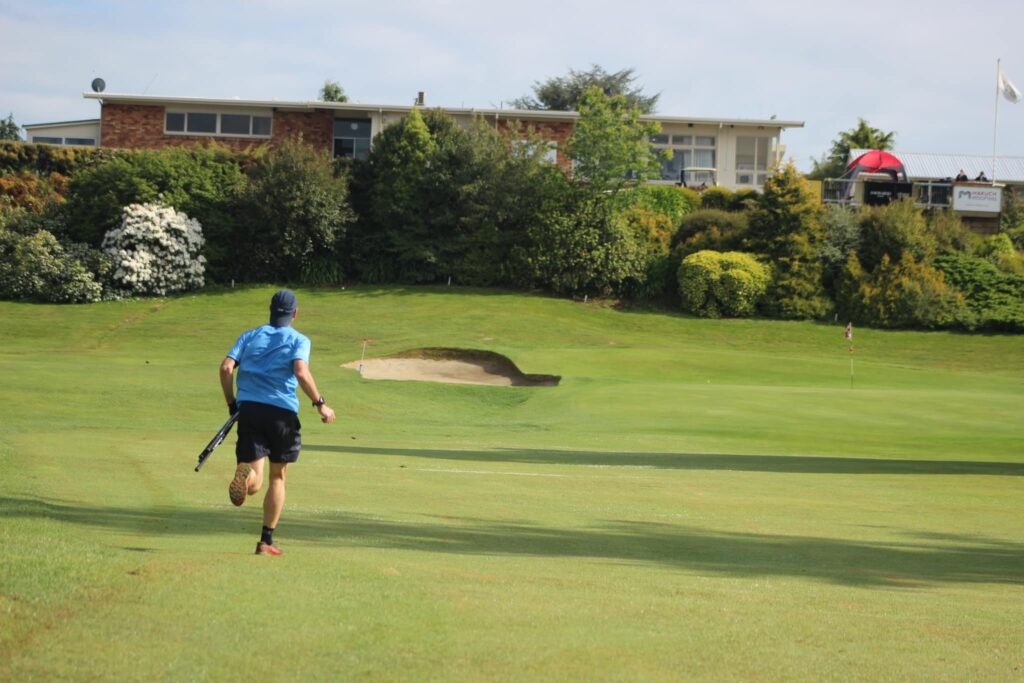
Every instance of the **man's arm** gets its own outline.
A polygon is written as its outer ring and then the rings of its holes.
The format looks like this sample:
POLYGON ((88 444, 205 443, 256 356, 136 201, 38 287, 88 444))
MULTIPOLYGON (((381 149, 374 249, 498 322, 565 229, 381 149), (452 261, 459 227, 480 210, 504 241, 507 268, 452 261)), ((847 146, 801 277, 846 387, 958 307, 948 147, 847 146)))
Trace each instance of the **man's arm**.
POLYGON ((229 413, 233 414, 237 411, 237 407, 234 394, 234 372, 236 365, 236 360, 229 356, 224 359, 220 366, 219 373, 221 386, 229 409, 229 413))
MULTIPOLYGON (((321 397, 313 377, 306 362, 300 359, 296 359, 293 363, 294 372, 299 384, 303 391, 315 404, 321 397)), ((317 407, 323 423, 332 423, 335 419, 335 412, 325 403, 317 407)))

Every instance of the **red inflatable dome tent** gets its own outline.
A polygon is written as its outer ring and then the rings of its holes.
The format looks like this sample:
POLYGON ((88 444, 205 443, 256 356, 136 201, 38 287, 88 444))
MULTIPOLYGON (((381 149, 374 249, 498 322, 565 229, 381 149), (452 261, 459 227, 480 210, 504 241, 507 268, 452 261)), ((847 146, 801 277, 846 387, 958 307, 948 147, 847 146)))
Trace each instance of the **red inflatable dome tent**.
POLYGON ((854 180, 860 173, 886 173, 892 176, 894 181, 898 181, 902 178, 902 182, 909 182, 904 165, 898 158, 887 152, 880 150, 871 150, 859 156, 850 163, 844 175, 845 179, 854 180))

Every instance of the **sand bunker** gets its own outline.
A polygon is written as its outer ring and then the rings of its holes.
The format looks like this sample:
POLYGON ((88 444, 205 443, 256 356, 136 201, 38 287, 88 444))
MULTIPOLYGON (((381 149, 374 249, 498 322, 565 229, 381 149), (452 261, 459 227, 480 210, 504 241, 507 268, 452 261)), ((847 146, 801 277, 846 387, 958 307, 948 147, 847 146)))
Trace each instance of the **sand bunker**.
MULTIPOLYGON (((461 384, 546 387, 557 386, 560 380, 560 376, 529 374, 523 373, 509 358, 493 352, 467 349, 427 348, 402 352, 385 358, 366 359, 362 362, 364 378, 371 379, 427 381, 461 384)), ((358 370, 361 361, 356 360, 341 366, 358 370)))

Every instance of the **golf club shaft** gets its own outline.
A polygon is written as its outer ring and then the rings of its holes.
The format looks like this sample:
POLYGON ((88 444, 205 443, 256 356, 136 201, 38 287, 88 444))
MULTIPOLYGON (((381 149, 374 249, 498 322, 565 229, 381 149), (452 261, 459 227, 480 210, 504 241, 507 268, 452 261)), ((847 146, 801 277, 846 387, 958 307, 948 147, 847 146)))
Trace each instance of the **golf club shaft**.
POLYGON ((208 458, 212 453, 225 439, 238 418, 237 412, 230 416, 229 420, 224 424, 209 443, 199 455, 197 464, 194 471, 198 472, 208 458))

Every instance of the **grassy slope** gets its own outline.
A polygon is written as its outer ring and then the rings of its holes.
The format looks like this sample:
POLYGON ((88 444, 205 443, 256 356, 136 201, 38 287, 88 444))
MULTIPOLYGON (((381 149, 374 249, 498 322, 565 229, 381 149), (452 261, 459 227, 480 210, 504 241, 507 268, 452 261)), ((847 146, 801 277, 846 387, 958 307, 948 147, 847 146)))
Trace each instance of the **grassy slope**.
POLYGON ((1024 490, 1024 338, 857 331, 853 389, 849 354, 838 326, 747 321, 702 321, 501 293, 413 289, 301 292, 299 328, 314 340, 313 371, 341 420, 326 428, 304 407, 306 449, 290 476, 289 498, 278 536, 288 555, 278 562, 250 556, 259 526, 259 503, 235 511, 224 495, 232 460, 228 445, 198 475, 190 471, 196 454, 222 419, 215 367, 240 330, 260 323, 271 289, 256 289, 166 300, 58 308, 0 303, 0 517, 0 679, 219 680, 249 678, 255 660, 268 660, 260 679, 494 680, 579 679, 1019 679, 1024 673, 1024 524, 1021 513, 1024 490), (558 389, 521 389, 364 381, 339 365, 357 357, 362 337, 374 337, 373 356, 429 345, 483 348, 506 354, 525 372, 563 375, 558 389))

